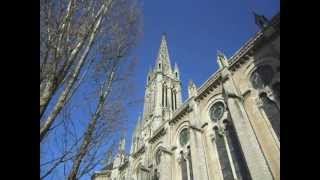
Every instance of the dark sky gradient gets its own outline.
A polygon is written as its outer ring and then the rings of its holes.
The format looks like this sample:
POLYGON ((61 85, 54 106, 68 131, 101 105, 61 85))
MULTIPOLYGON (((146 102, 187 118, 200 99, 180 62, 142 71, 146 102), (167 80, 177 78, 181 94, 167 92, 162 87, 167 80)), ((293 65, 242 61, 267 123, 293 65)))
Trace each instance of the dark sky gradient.
MULTIPOLYGON (((150 66, 154 66, 160 44, 161 35, 164 31, 167 36, 167 40, 172 67, 177 61, 180 71, 182 86, 183 100, 187 99, 187 86, 189 79, 193 80, 197 87, 201 86, 204 81, 217 70, 216 55, 217 48, 221 50, 229 57, 233 55, 246 41, 258 31, 258 27, 255 25, 252 11, 265 15, 269 19, 279 11, 279 0, 180 0, 149 0, 142 3, 144 19, 143 35, 139 42, 138 47, 133 51, 132 55, 138 58, 139 62, 137 66, 135 77, 133 79, 135 83, 135 92, 139 99, 143 99, 147 73, 150 66)), ((131 136, 138 114, 143 111, 143 104, 141 103, 129 108, 128 124, 129 128, 126 134, 127 150, 130 148, 131 136)))

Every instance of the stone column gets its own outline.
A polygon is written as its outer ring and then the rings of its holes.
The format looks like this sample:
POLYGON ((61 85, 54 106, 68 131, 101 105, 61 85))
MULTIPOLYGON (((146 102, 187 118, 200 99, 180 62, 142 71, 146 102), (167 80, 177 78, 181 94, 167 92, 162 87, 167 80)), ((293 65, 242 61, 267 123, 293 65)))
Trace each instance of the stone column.
POLYGON ((225 67, 221 72, 222 80, 223 84, 223 88, 225 95, 226 100, 232 120, 234 126, 246 161, 250 174, 253 180, 274 180, 270 172, 267 164, 263 154, 259 146, 259 142, 257 141, 256 137, 249 120, 243 104, 242 98, 234 82, 231 73, 225 67))

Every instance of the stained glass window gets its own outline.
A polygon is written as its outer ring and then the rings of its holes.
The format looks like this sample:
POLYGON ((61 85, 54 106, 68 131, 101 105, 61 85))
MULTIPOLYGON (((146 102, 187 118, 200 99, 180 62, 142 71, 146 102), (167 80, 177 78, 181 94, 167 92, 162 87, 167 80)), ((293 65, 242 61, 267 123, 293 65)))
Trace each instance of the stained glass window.
POLYGON ((180 136, 180 144, 181 146, 185 146, 189 140, 189 133, 188 129, 185 129, 181 131, 180 136))
POLYGON ((236 175, 238 180, 251 180, 251 178, 249 172, 249 171, 245 162, 246 162, 244 158, 236 132, 233 125, 230 124, 225 131, 227 142, 229 146, 230 153, 232 157, 232 161, 235 169, 236 175))
POLYGON ((219 101, 220 102, 215 103, 211 108, 210 110, 210 114, 211 120, 216 122, 218 120, 221 118, 224 112, 225 108, 223 103, 219 101))

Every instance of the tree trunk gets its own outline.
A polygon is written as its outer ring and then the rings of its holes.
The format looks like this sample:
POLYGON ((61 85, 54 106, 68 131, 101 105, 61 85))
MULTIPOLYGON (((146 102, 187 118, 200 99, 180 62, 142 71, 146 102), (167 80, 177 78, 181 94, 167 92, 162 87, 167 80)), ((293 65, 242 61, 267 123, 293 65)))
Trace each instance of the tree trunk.
POLYGON ((50 130, 49 129, 53 123, 59 113, 63 107, 68 96, 78 76, 90 49, 92 45, 97 32, 100 26, 103 16, 106 12, 107 11, 110 4, 110 0, 109 2, 108 0, 109 4, 105 4, 100 8, 102 8, 102 12, 100 16, 99 15, 96 23, 93 28, 91 35, 90 33, 89 41, 73 73, 66 87, 62 93, 59 97, 57 102, 54 107, 52 111, 43 125, 40 129, 40 143, 48 132, 50 130))
POLYGON ((101 89, 100 97, 99 100, 97 108, 87 128, 84 138, 80 147, 80 149, 74 161, 73 162, 72 168, 69 174, 68 179, 69 180, 76 180, 77 175, 80 167, 81 162, 83 158, 86 154, 88 150, 89 145, 92 139, 92 135, 96 125, 97 121, 99 118, 101 114, 104 103, 111 90, 111 86, 114 79, 115 67, 113 67, 110 74, 109 78, 107 78, 101 89))

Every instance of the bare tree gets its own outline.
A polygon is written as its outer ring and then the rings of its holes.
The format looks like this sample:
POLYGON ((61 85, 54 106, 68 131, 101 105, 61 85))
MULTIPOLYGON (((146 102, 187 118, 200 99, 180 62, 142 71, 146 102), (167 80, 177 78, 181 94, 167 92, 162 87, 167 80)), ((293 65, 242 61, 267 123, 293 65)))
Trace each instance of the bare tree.
POLYGON ((77 179, 87 174, 101 162, 101 148, 110 143, 107 139, 113 136, 121 123, 125 109, 124 105, 128 95, 128 82, 135 62, 128 58, 130 51, 134 46, 140 33, 140 13, 139 6, 132 1, 124 0, 59 0, 55 1, 41 0, 40 19, 41 24, 40 49, 40 136, 41 148, 48 152, 49 147, 42 145, 48 142, 42 140, 54 129, 60 127, 61 134, 52 134, 52 140, 61 145, 59 155, 41 162, 41 180, 47 177, 63 165, 64 172, 68 179, 77 179), (96 92, 87 99, 88 108, 91 112, 90 116, 85 123, 84 131, 78 132, 74 125, 81 122, 77 119, 70 118, 68 105, 72 104, 72 96, 80 91, 83 82, 95 82, 91 88, 96 92))
POLYGON ((129 2, 124 0, 71 0, 67 2, 63 0, 52 1, 48 0, 41 0, 40 19, 41 30, 40 41, 40 134, 40 143, 47 134, 56 118, 68 100, 79 85, 81 81, 80 75, 84 70, 86 64, 90 64, 90 53, 93 57, 100 49, 94 47, 94 44, 101 43, 108 44, 112 39, 118 37, 108 37, 114 28, 123 28, 115 26, 131 26, 131 32, 127 32, 131 37, 136 37, 137 33, 137 19, 138 13, 132 7, 128 6, 129 2), (132 16, 126 16, 126 19, 113 16, 118 11, 129 14, 130 12, 132 16), (48 104, 51 104, 50 108, 48 110, 48 104))

